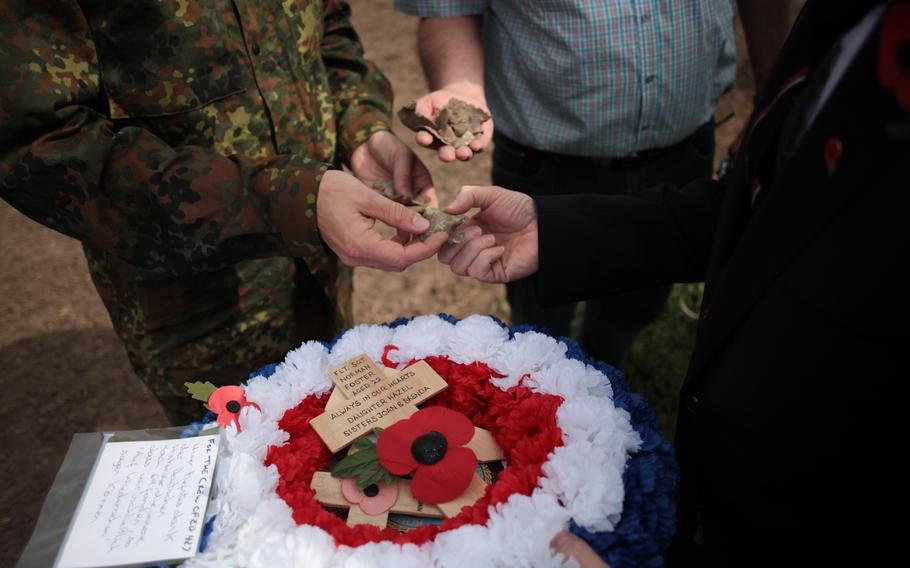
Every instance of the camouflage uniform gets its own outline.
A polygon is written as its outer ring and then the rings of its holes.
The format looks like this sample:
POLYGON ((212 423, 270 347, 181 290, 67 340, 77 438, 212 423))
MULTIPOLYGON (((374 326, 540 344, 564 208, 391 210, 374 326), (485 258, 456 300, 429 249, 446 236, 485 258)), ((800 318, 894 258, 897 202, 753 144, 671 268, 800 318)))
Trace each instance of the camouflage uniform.
POLYGON ((279 359, 304 339, 331 337, 349 315, 351 277, 318 237, 315 213, 316 191, 323 172, 349 158, 353 148, 376 131, 390 129, 391 90, 386 78, 366 59, 349 19, 350 9, 342 1, 277 0, 4 0, 0 6, 0 169, 0 191, 6 201, 36 221, 82 241, 92 277, 139 376, 152 388, 176 423, 198 415, 199 405, 186 399, 183 381, 206 378, 221 384, 235 383, 262 364, 279 359))

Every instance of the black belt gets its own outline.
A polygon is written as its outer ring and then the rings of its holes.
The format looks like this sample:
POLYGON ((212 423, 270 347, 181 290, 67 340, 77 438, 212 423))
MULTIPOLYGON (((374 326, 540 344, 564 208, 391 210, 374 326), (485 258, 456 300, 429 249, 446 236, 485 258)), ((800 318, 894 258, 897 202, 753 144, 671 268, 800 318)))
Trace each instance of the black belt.
POLYGON ((539 150, 525 145, 498 132, 494 132, 494 145, 509 147, 511 151, 520 153, 522 157, 533 161, 548 160, 568 165, 573 164, 578 165, 582 164, 619 169, 633 169, 642 167, 657 159, 682 148, 688 144, 704 130, 710 128, 713 136, 713 120, 698 128, 693 134, 670 146, 640 151, 624 157, 612 158, 578 156, 539 150))

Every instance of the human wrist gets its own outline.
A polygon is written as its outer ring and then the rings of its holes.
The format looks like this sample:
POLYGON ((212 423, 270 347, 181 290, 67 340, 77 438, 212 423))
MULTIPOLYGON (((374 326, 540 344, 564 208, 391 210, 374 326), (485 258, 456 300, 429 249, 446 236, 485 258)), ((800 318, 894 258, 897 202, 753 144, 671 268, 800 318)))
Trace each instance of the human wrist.
POLYGON ((466 79, 458 79, 443 84, 436 90, 452 93, 472 102, 486 106, 485 92, 482 82, 479 82, 466 79))

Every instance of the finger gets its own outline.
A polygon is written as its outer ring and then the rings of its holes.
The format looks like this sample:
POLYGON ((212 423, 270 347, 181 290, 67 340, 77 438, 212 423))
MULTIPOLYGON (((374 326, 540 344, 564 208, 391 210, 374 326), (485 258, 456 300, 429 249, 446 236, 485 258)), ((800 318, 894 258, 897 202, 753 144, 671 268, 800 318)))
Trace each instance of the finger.
POLYGON ((401 196, 411 197, 413 185, 412 176, 412 170, 414 165, 415 157, 411 151, 406 149, 393 161, 393 180, 396 193, 401 196))
POLYGON ((438 150, 438 157, 440 161, 447 162, 451 162, 455 161, 456 157, 455 149, 449 145, 441 145, 438 150))
POLYGON ((452 202, 443 211, 452 214, 462 214, 474 207, 487 208, 495 201, 497 193, 502 190, 495 186, 463 186, 452 202))
POLYGON ((482 250, 467 269, 467 275, 480 281, 492 283, 501 283, 506 281, 504 268, 500 260, 503 256, 505 252, 505 247, 493 247, 482 250))
POLYGON ((370 231, 361 241, 357 255, 353 260, 353 266, 364 266, 387 271, 401 271, 414 263, 433 256, 445 242, 447 238, 446 233, 439 233, 432 235, 424 241, 414 240, 407 245, 403 245, 390 239, 384 239, 377 233, 370 231))
POLYGON ((562 531, 553 538, 550 543, 550 547, 553 551, 570 558, 574 558, 582 568, 610 568, 585 541, 567 531, 562 531))
POLYGON ((464 240, 460 243, 453 243, 444 245, 438 254, 438 260, 445 264, 450 264, 451 261, 464 246, 468 242, 481 236, 482 232, 481 228, 476 226, 472 226, 463 230, 464 240))
POLYGON ((429 147, 433 146, 435 142, 435 138, 428 132, 422 130, 417 132, 415 137, 418 144, 425 147, 429 147))
POLYGON ((417 99, 415 106, 415 113, 425 117, 434 118, 436 110, 431 93, 417 99))
POLYGON ((366 265, 388 271, 401 271, 415 263, 431 257, 436 254, 446 241, 448 237, 446 233, 436 233, 428 237, 425 241, 413 240, 408 244, 403 246, 388 240, 381 240, 365 251, 369 256, 366 265))
POLYGON ((427 259, 438 253, 442 246, 446 244, 448 237, 447 233, 442 232, 432 234, 423 241, 414 240, 405 247, 405 259, 408 265, 427 259))
POLYGON ((473 156, 473 152, 471 150, 468 146, 464 146, 459 148, 455 149, 455 154, 457 159, 461 161, 466 161, 470 160, 473 156))
POLYGON ((365 201, 361 208, 361 213, 366 216, 383 222, 393 228, 410 233, 419 234, 429 228, 429 222, 419 214, 398 203, 384 197, 375 192, 369 191, 370 195, 364 195, 365 201))
POLYGON ((429 171, 423 162, 417 157, 412 155, 411 180, 411 192, 415 197, 433 189, 433 180, 429 171))
POLYGON ((483 151, 491 141, 493 136, 493 124, 492 120, 489 120, 483 124, 483 134, 471 142, 469 146, 474 153, 477 153, 483 151))
POLYGON ((430 187, 422 190, 419 194, 418 202, 425 204, 429 207, 437 208, 439 207, 437 194, 434 187, 430 186, 430 187))
POLYGON ((450 266, 453 272, 460 275, 467 275, 469 266, 474 262, 480 252, 495 245, 495 236, 487 234, 477 238, 467 241, 461 249, 450 262, 450 266))
POLYGON ((499 283, 506 283, 511 281, 506 271, 503 258, 505 253, 505 247, 500 247, 503 255, 491 262, 491 269, 493 273, 494 282, 499 283))

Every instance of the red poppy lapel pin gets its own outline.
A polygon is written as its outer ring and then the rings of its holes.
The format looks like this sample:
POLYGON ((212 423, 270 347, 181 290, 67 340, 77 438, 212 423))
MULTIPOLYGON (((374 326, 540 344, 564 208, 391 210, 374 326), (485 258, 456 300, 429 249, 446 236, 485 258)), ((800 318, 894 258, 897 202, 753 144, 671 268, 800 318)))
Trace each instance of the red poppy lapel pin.
POLYGON ((843 155, 843 143, 838 137, 830 137, 826 143, 824 153, 824 160, 826 164, 829 177, 833 176, 840 161, 843 155))
POLYGON ((901 140, 910 139, 910 3, 892 3, 883 15, 879 34, 877 65, 877 77, 882 86, 893 92, 898 103, 905 112, 902 119, 887 125, 886 130, 891 137, 901 140))

